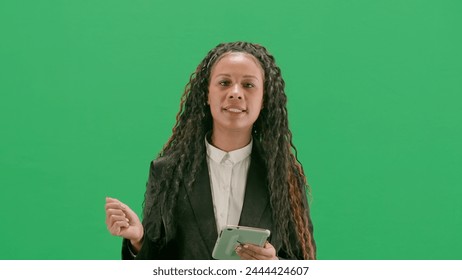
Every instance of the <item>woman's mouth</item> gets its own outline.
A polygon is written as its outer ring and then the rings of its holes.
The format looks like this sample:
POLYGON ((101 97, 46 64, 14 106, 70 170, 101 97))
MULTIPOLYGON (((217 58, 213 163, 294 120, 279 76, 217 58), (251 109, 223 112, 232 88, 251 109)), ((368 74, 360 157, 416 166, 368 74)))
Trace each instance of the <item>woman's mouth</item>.
POLYGON ((228 106, 230 107, 225 107, 224 110, 229 112, 236 113, 241 113, 247 111, 244 108, 232 106, 228 106))

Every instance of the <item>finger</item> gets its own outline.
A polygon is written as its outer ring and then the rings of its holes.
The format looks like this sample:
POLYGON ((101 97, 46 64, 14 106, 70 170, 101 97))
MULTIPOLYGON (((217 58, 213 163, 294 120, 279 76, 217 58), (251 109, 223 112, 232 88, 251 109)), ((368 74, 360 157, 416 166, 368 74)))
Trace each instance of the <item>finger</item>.
MULTIPOLYGON (((246 250, 244 249, 241 254, 244 256, 250 256, 250 259, 263 260, 268 260, 272 259, 272 258, 266 255, 261 255, 254 252, 250 250, 246 250)), ((247 259, 249 259, 248 257, 247 259)))
POLYGON ((111 219, 106 223, 108 228, 109 229, 113 231, 118 227, 129 227, 130 225, 128 221, 124 219, 111 219))
POLYGON ((256 258, 256 252, 249 248, 249 245, 245 244, 241 245, 236 249, 239 249, 241 256, 247 256, 246 259, 249 259, 249 256, 252 259, 256 258))
POLYGON ((130 221, 123 212, 121 214, 117 213, 113 214, 107 213, 106 216, 106 223, 110 226, 116 222, 121 221, 123 221, 129 223, 130 221))
MULTIPOLYGON (((116 220, 127 219, 127 218, 125 214, 122 210, 114 209, 108 209, 110 210, 106 210, 106 223, 112 223, 113 220, 116 220)), ((128 223, 128 220, 127 221, 128 223)))
POLYGON ((242 246, 240 245, 238 245, 235 249, 236 254, 240 257, 241 260, 245 260, 245 259, 242 255, 242 246))
POLYGON ((126 215, 129 219, 135 221, 135 220, 139 220, 138 216, 131 208, 126 205, 122 203, 121 204, 121 208, 122 210, 126 215))
POLYGON ((245 244, 243 247, 244 252, 251 255, 257 259, 274 259, 275 257, 275 250, 273 246, 269 246, 265 244, 265 247, 260 247, 256 245, 250 244, 245 244))
POLYGON ((111 216, 117 216, 126 217, 126 215, 122 210, 116 209, 110 209, 106 210, 106 217, 109 218, 111 216))
POLYGON ((257 246, 257 245, 250 244, 247 244, 243 245, 244 248, 248 250, 252 251, 256 254, 264 254, 265 252, 265 248, 257 246))
POLYGON ((111 207, 113 207, 119 209, 125 210, 126 208, 130 208, 127 205, 120 201, 116 199, 108 197, 106 197, 106 208, 111 207))
POLYGON ((106 222, 107 224, 111 225, 116 222, 121 221, 122 221, 126 222, 130 224, 130 220, 124 216, 116 215, 112 215, 107 217, 106 222))
POLYGON ((267 240, 264 246, 264 248, 268 249, 270 253, 270 259, 274 260, 278 260, 279 259, 276 255, 276 251, 275 247, 269 242, 267 240))
POLYGON ((120 236, 123 229, 128 228, 129 226, 128 222, 124 221, 117 221, 112 224, 112 225, 109 229, 109 230, 112 235, 120 236))
POLYGON ((109 202, 105 204, 105 208, 106 210, 111 209, 118 209, 123 210, 124 208, 121 203, 117 202, 109 202))
POLYGON ((106 203, 113 203, 114 202, 119 203, 121 202, 117 199, 109 197, 106 197, 106 203))
POLYGON ((237 247, 239 248, 236 248, 236 252, 242 260, 256 260, 255 256, 253 255, 251 251, 246 250, 241 247, 237 247))

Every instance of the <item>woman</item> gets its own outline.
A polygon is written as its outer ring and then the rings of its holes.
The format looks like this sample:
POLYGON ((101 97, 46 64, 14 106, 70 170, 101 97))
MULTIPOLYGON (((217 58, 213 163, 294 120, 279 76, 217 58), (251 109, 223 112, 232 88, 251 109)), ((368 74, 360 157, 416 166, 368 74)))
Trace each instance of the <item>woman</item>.
POLYGON ((233 224, 270 229, 271 236, 263 248, 248 244, 236 248, 237 254, 243 259, 316 259, 316 249, 313 237, 313 229, 306 197, 307 185, 303 169, 294 154, 295 149, 289 128, 283 79, 273 57, 263 46, 245 42, 222 43, 209 52, 191 76, 183 94, 172 135, 159 154, 158 159, 152 162, 146 190, 142 224, 134 212, 122 202, 112 198, 106 200, 106 223, 111 234, 123 237, 122 258, 127 259, 210 259, 214 244, 221 229, 227 224, 233 224))

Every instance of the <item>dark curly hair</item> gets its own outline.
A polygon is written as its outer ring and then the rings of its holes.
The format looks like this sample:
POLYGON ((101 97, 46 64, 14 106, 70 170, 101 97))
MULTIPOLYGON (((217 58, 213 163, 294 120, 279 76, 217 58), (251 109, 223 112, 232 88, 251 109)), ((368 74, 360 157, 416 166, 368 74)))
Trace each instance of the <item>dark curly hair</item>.
POLYGON ((204 139, 207 133, 212 130, 212 116, 207 102, 209 82, 212 68, 223 55, 232 52, 240 52, 250 54, 258 60, 264 72, 264 85, 263 108, 253 127, 252 134, 254 141, 258 141, 261 147, 261 156, 265 164, 273 218, 276 226, 278 236, 282 238, 283 243, 289 257, 295 257, 294 251, 302 251, 304 259, 316 259, 314 240, 310 230, 309 209, 303 197, 307 195, 308 187, 302 166, 296 156, 296 149, 292 142, 292 134, 288 125, 288 115, 286 107, 287 99, 285 92, 285 83, 281 75, 280 69, 275 63, 274 57, 261 45, 245 42, 221 43, 210 51, 198 66, 196 71, 192 74, 181 98, 180 109, 176 117, 176 123, 172 130, 172 134, 158 156, 166 161, 163 173, 157 175, 159 186, 154 193, 145 196, 143 216, 147 216, 155 204, 159 203, 162 209, 167 209, 167 220, 165 226, 169 232, 174 232, 175 224, 173 214, 180 185, 191 188, 206 153, 204 139), (297 242, 291 242, 289 236, 290 228, 295 228, 297 242), (165 199, 161 202, 159 198, 162 192, 165 199))

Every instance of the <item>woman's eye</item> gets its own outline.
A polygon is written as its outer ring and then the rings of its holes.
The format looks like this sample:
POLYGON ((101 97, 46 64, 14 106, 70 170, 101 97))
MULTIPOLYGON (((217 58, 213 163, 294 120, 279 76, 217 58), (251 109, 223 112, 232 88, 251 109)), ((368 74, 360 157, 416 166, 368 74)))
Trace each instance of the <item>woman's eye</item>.
POLYGON ((218 83, 222 86, 228 86, 229 85, 229 81, 221 81, 218 83))
POLYGON ((254 84, 250 83, 246 83, 245 82, 244 87, 249 88, 253 88, 254 86, 254 84))

